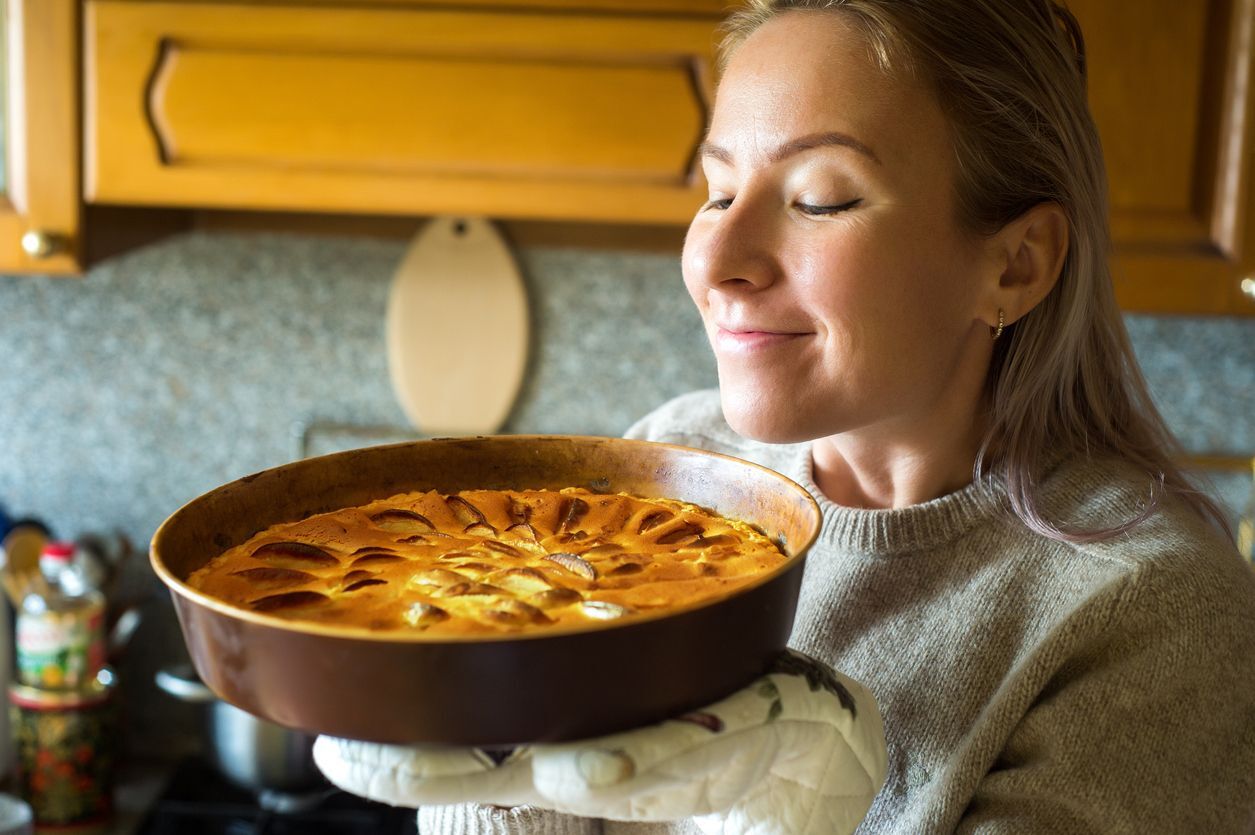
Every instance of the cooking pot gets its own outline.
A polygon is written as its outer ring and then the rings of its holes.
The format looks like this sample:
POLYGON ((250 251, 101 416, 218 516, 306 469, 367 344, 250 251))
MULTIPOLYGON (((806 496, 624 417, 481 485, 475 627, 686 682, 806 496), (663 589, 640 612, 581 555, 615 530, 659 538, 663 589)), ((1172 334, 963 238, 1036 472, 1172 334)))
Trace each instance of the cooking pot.
POLYGON ((164 691, 186 702, 207 705, 206 734, 207 753, 215 767, 232 782, 255 793, 262 808, 277 812, 295 812, 314 805, 327 793, 334 790, 316 767, 312 755, 314 736, 269 722, 218 699, 200 679, 190 663, 161 669, 156 675, 156 683, 164 691))
POLYGON ((341 737, 396 744, 435 743, 492 747, 584 738, 654 723, 716 701, 761 676, 785 645, 792 629, 805 553, 817 535, 822 515, 807 490, 780 474, 750 462, 694 448, 618 438, 518 435, 437 439, 359 449, 304 459, 239 479, 189 502, 161 525, 151 543, 153 569, 170 590, 190 656, 205 684, 225 701, 284 726, 341 737), (744 585, 677 611, 652 611, 628 620, 514 635, 435 636, 295 620, 234 606, 188 586, 187 577, 217 555, 268 527, 410 491, 482 489, 560 489, 566 487, 684 500, 756 526, 781 546, 788 559, 744 585))

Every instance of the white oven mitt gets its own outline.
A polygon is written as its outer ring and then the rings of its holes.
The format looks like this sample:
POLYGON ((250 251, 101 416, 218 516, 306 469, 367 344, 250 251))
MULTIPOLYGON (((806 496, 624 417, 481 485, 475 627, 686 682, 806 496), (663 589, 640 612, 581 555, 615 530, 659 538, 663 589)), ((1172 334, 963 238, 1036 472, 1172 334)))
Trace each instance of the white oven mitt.
POLYGON ((385 745, 322 736, 313 750, 317 765, 334 784, 351 793, 390 804, 414 807, 472 802, 506 807, 533 806, 585 817, 631 821, 664 821, 692 817, 706 833, 790 832, 799 835, 826 835, 854 832, 886 777, 886 755, 881 717, 869 690, 806 655, 786 650, 766 676, 712 706, 659 724, 594 739, 518 748, 502 759, 475 748, 385 745))

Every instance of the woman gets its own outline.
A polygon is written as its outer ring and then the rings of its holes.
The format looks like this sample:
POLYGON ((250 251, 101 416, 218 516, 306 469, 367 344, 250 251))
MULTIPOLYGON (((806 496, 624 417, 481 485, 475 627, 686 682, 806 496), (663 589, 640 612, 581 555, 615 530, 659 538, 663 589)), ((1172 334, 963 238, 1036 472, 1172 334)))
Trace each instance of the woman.
MULTIPOLYGON (((755 0, 730 22, 726 65, 701 158, 711 192, 686 237, 682 271, 718 358, 720 393, 696 393, 667 404, 633 428, 632 436, 704 447, 767 463, 808 487, 822 504, 825 527, 808 561, 792 645, 867 686, 880 705, 887 742, 887 775, 860 832, 1243 832, 1255 820, 1255 582, 1228 542, 1215 507, 1190 487, 1171 459, 1176 449, 1145 390, 1114 302, 1107 264, 1105 172, 1085 96, 1083 44, 1073 17, 1048 0, 755 0)), ((532 811, 437 806, 425 820, 450 831, 692 831, 696 825, 601 824, 532 811)), ((796 831, 782 812, 766 830, 796 831)))

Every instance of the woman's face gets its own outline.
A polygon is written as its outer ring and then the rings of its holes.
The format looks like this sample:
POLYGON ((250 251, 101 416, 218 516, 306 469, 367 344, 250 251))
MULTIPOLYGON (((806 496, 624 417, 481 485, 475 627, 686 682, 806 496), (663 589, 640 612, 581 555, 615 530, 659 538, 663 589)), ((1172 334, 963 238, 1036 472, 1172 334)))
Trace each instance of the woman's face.
POLYGON ((888 76, 873 63, 866 42, 839 13, 790 11, 758 28, 734 54, 719 88, 702 160, 711 195, 690 226, 682 258, 685 283, 702 316, 717 359, 724 412, 739 433, 769 442, 791 442, 871 429, 872 438, 917 430, 959 397, 977 391, 989 357, 989 329, 978 317, 979 276, 990 268, 987 248, 960 230, 956 217, 954 153, 941 109, 923 83, 888 76))

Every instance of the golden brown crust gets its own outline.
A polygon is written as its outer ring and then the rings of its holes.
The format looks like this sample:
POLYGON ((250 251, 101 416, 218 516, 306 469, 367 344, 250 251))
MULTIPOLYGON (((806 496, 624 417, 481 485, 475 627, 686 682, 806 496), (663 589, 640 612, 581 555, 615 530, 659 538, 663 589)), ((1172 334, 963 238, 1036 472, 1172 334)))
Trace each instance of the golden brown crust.
POLYGON ((434 491, 408 493, 271 527, 219 556, 187 578, 193 588, 242 608, 288 618, 379 630, 454 635, 530 632, 558 625, 588 624, 663 609, 678 610, 744 585, 787 559, 773 542, 751 526, 675 500, 599 494, 572 487, 561 491, 470 490, 447 496, 434 491))

